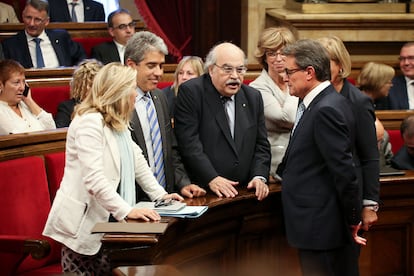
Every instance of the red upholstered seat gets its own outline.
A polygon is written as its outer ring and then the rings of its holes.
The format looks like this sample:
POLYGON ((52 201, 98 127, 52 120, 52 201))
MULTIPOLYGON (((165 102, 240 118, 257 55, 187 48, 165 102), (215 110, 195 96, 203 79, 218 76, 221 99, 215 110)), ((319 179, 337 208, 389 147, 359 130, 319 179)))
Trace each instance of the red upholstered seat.
POLYGON ((75 41, 81 44, 83 47, 86 53, 87 57, 91 57, 91 49, 95 46, 101 43, 106 42, 112 41, 112 37, 108 36, 109 37, 92 37, 84 38, 86 37, 81 37, 71 38, 75 41))
POLYGON ((63 152, 56 152, 58 153, 53 153, 44 155, 46 167, 48 183, 49 183, 49 189, 51 202, 53 202, 53 200, 58 189, 63 176, 65 163, 65 153, 63 152))
POLYGON ((399 150, 404 144, 404 142, 401 136, 400 131, 401 130, 387 130, 387 131, 389 135, 389 140, 392 146, 392 151, 395 155, 399 150))
POLYGON ((70 99, 70 88, 67 84, 67 86, 59 86, 39 87, 35 87, 31 88, 32 97, 38 105, 46 111, 50 113, 55 117, 57 112, 57 108, 60 102, 70 99))
POLYGON ((61 273, 60 262, 60 245, 52 240, 41 235, 51 206, 50 202, 49 191, 44 163, 41 157, 33 156, 4 161, 0 162, 0 215, 3 219, 1 223, 0 232, 0 266, 2 275, 19 275, 23 273, 28 273, 25 275, 34 275, 39 270, 57 273, 61 273), (36 260, 29 256, 23 259, 19 266, 19 258, 28 255, 20 248, 26 239, 36 239, 48 241, 51 247, 50 255, 40 260, 36 260))

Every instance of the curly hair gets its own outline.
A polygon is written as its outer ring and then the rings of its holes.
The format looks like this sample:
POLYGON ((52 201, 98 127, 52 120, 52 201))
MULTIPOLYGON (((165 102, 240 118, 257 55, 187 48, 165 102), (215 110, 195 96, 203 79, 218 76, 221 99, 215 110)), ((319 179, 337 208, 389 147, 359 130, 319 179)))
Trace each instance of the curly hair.
POLYGON ((73 76, 70 85, 71 89, 70 94, 71 98, 75 99, 77 102, 81 102, 86 96, 91 88, 94 77, 103 66, 101 62, 95 59, 86 59, 79 63, 73 74, 73 76))

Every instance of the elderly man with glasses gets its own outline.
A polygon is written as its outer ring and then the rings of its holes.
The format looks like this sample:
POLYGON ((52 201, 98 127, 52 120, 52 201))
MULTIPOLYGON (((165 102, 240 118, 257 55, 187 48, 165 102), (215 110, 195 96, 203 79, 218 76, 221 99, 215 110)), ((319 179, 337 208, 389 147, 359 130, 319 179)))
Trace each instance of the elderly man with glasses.
POLYGON ((49 16, 48 12, 49 8, 48 1, 44 0, 28 0, 22 14, 23 21, 25 29, 19 32, 15 35, 7 39, 2 42, 4 54, 4 58, 16 60, 26 68, 44 68, 68 67, 73 66, 83 60, 86 56, 85 52, 81 45, 73 41, 67 31, 55 29, 45 29, 49 22, 49 16))
POLYGON ((221 43, 214 47, 207 56, 205 63, 206 73, 200 77, 189 80, 179 86, 175 110, 175 131, 182 159, 193 183, 209 189, 220 197, 234 197, 238 195, 237 186, 246 186, 253 189, 259 201, 267 197, 269 190, 266 183, 269 175, 270 163, 270 147, 265 126, 263 101, 259 92, 253 88, 243 84, 244 76, 246 72, 244 51, 232 43, 221 43))

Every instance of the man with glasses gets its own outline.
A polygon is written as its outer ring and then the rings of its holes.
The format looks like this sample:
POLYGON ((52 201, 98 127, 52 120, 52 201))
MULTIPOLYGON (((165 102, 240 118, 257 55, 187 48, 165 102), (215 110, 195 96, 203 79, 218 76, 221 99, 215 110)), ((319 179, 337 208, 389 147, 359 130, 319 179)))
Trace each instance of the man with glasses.
POLYGON ((105 21, 105 12, 103 4, 93 0, 50 0, 50 22, 77 22, 100 21, 105 21))
POLYGON ((87 57, 81 45, 73 41, 67 31, 58 29, 45 29, 49 22, 49 17, 48 12, 49 6, 47 0, 28 0, 22 14, 25 29, 19 32, 15 35, 7 39, 2 42, 5 59, 13 59, 19 62, 26 68, 54 68, 64 66, 74 66, 87 57))
POLYGON ((392 83, 393 84, 389 91, 388 97, 379 99, 375 102, 375 108, 378 110, 388 110, 386 109, 395 110, 403 110, 414 109, 414 42, 408 42, 402 46, 401 51, 400 49, 399 63, 402 75, 397 75, 393 78, 392 83))
POLYGON ((187 81, 179 86, 175 110, 175 131, 181 156, 192 181, 204 188, 208 188, 219 197, 234 197, 238 195, 237 186, 246 186, 254 191, 257 198, 261 200, 267 197, 269 190, 266 183, 269 175, 270 163, 270 149, 264 119, 264 110, 262 98, 259 92, 253 88, 243 84, 244 76, 246 72, 244 51, 232 43, 221 43, 212 48, 206 58, 204 75, 187 81))
POLYGON ((119 9, 109 14, 108 19, 108 31, 114 41, 108 42, 104 42, 92 48, 91 54, 92 58, 99 60, 105 64, 112 62, 120 62, 124 63, 124 57, 125 47, 128 40, 132 37, 135 32, 136 22, 132 18, 128 10, 124 9, 119 9))
POLYGON ((283 48, 283 53, 286 57, 284 81, 289 85, 290 94, 299 98, 299 107, 289 144, 282 162, 278 168, 278 174, 282 179, 282 200, 287 238, 290 245, 298 249, 303 275, 316 275, 320 276, 337 275, 345 275, 354 276, 358 275, 358 255, 353 249, 353 243, 365 244, 366 240, 358 236, 357 232, 360 228, 361 214, 357 175, 352 154, 355 144, 355 121, 350 102, 336 91, 330 82, 330 58, 322 45, 315 40, 300 40, 283 48))

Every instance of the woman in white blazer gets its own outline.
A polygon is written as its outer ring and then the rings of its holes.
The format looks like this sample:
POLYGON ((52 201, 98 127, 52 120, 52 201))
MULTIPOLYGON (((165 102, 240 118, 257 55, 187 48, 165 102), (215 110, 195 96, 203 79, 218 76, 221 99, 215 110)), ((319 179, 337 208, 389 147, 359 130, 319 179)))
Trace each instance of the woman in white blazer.
POLYGON ((264 30, 259 39, 258 45, 255 51, 255 56, 258 61, 263 67, 262 73, 249 85, 260 91, 263 100, 265 120, 269 142, 271 146, 271 164, 269 182, 273 182, 276 177, 276 171, 285 153, 290 137, 290 133, 294 123, 298 104, 298 98, 290 95, 287 84, 283 79, 285 67, 284 57, 280 53, 286 45, 295 42, 296 39, 293 33, 286 27, 272 27, 264 30))
POLYGON ((139 184, 152 200, 171 198, 178 200, 184 199, 177 194, 168 194, 158 183, 152 173, 139 147, 132 141, 128 127, 130 114, 134 107, 136 93, 136 71, 119 63, 110 63, 102 68, 98 73, 95 78, 90 92, 83 102, 75 108, 75 116, 68 130, 66 144, 66 160, 63 179, 52 206, 43 234, 63 244, 62 251, 62 267, 64 272, 87 275, 92 272, 96 275, 105 275, 110 274, 109 262, 100 249, 102 234, 91 234, 92 229, 97 222, 108 222, 110 216, 119 221, 126 219, 159 220, 160 216, 154 210, 134 208, 135 200, 135 180, 139 184))

